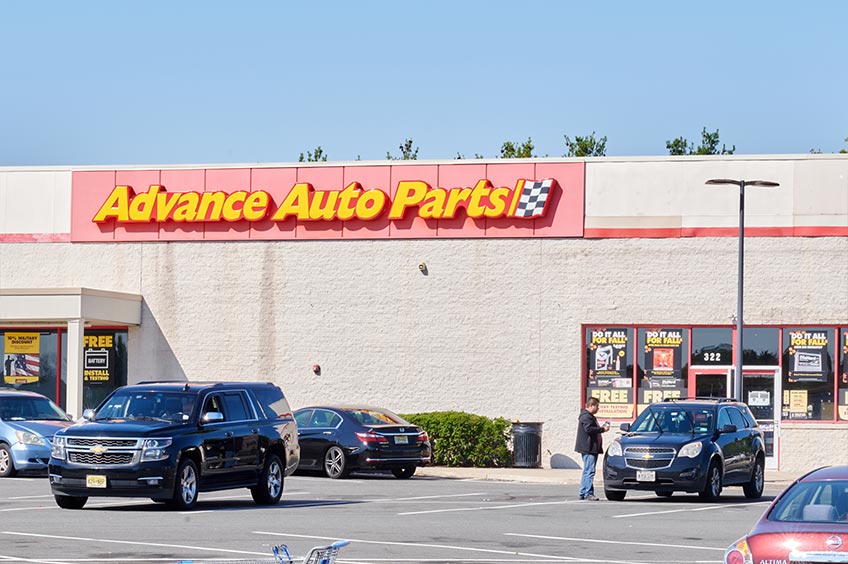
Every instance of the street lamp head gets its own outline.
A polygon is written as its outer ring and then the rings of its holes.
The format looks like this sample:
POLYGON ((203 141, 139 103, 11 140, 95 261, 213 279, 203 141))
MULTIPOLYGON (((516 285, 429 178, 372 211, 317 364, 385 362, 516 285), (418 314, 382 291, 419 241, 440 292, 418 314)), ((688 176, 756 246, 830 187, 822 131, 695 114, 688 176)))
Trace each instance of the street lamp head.
POLYGON ((710 179, 704 183, 708 185, 732 185, 741 186, 744 182, 744 186, 772 187, 776 187, 780 184, 772 181, 756 180, 746 180, 724 179, 710 179))

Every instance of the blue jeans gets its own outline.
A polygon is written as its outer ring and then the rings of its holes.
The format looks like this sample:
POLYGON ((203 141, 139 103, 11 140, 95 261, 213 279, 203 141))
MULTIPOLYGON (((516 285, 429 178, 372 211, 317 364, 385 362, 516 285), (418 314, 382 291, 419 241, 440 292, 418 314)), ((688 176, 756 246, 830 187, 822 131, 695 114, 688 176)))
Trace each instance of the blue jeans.
POLYGON ((580 486, 579 497, 584 498, 590 495, 594 495, 594 487, 593 485, 598 454, 590 454, 582 453, 583 465, 583 469, 580 486))

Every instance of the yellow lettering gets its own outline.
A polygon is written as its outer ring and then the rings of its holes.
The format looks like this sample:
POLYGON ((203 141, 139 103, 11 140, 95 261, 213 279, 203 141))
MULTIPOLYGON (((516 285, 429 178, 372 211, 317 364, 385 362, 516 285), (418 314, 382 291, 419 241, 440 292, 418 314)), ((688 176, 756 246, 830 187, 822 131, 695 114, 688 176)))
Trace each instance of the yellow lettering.
POLYGON ((442 188, 436 188, 428 191, 424 198, 423 203, 420 205, 418 215, 423 218, 438 218, 443 217, 445 209, 445 202, 447 198, 447 191, 442 188))
POLYGON ((381 190, 374 189, 366 191, 359 197, 356 207, 356 217, 363 220, 370 220, 376 217, 382 213, 388 199, 387 195, 381 190))
POLYGON ((177 206, 173 213, 172 219, 176 222, 188 222, 203 221, 202 217, 198 219, 197 214, 197 210, 200 200, 200 195, 195 192, 188 192, 180 194, 177 206))
POLYGON ((466 203, 473 190, 469 188, 453 188, 449 190, 447 204, 445 210, 444 217, 449 218, 453 218, 456 216, 457 208, 462 204, 466 203))
POLYGON ((131 195, 131 188, 125 185, 121 185, 114 188, 104 203, 95 215, 92 221, 96 223, 101 223, 113 218, 119 221, 128 221, 129 215, 129 202, 131 195))
POLYGON ((296 183, 277 210, 272 218, 275 221, 281 221, 285 219, 290 215, 295 215, 298 219, 309 220, 309 193, 313 187, 308 183, 296 183))
POLYGON ((348 220, 354 217, 358 204, 356 203, 359 197, 362 192, 360 183, 353 182, 340 192, 338 199, 338 210, 337 215, 340 220, 348 220))
POLYGON ((427 183, 420 181, 399 181, 394 201, 390 209, 389 215, 389 219, 402 219, 408 207, 414 206, 420 203, 424 198, 430 187, 427 183))
POLYGON ((130 203, 129 210, 129 221, 136 222, 147 222, 152 221, 152 212, 156 202, 156 196, 161 188, 159 185, 151 185, 146 193, 136 195, 130 203))
POLYGON ((486 209, 485 216, 491 218, 495 218, 503 216, 506 209, 506 200, 510 192, 509 188, 500 187, 491 191, 489 198, 490 207, 486 209))
POLYGON ((314 220, 331 220, 335 219, 335 208, 339 193, 338 191, 314 191, 311 200, 309 208, 309 219, 314 220))
POLYGON ((270 200, 270 196, 267 192, 260 190, 261 191, 252 192, 248 194, 243 207, 243 215, 246 220, 251 221, 256 221, 264 218, 268 211, 268 205, 270 200))
POLYGON ((156 219, 161 222, 166 221, 176 205, 179 199, 179 193, 171 193, 163 192, 158 194, 157 193, 156 206, 156 219))
POLYGON ((481 200, 488 197, 492 189, 491 183, 487 180, 479 180, 471 192, 471 196, 467 206, 467 213, 470 218, 478 218, 483 217, 488 208, 487 206, 481 205, 481 200))
POLYGON ((222 216, 225 221, 232 222, 239 221, 242 217, 242 208, 247 195, 245 191, 236 191, 226 197, 223 208, 222 216))

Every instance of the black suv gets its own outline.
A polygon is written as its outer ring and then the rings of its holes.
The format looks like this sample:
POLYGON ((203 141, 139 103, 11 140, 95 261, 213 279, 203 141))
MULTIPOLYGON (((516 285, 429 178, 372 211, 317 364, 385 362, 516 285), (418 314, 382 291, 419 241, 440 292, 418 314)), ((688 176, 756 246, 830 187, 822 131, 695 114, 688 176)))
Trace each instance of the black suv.
POLYGON ((248 487, 256 504, 275 505, 282 495, 284 478, 294 472, 298 465, 300 453, 296 424, 281 388, 271 383, 227 383, 158 382, 119 387, 94 410, 86 410, 83 421, 59 432, 54 436, 49 464, 49 479, 56 502, 61 508, 82 509, 89 496, 148 497, 177 509, 189 509, 195 506, 199 492, 248 487))
POLYGON ((754 499, 761 497, 764 483, 765 452, 763 434, 746 404, 725 398, 695 398, 683 400, 670 399, 648 406, 632 424, 621 424, 622 435, 611 442, 604 456, 603 478, 606 499, 622 501, 628 490, 654 491, 658 496, 669 497, 675 491, 699 493, 703 500, 717 501, 724 486, 742 486, 746 497, 754 499))

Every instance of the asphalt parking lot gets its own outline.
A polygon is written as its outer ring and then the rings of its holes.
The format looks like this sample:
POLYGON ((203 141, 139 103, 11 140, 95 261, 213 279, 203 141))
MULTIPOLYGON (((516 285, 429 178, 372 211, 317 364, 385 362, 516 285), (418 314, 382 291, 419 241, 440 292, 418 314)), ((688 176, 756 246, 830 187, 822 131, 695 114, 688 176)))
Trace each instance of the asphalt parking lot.
POLYGON ((202 494, 196 511, 176 513, 146 499, 92 498, 82 511, 61 510, 55 504, 44 476, 0 479, 0 562, 79 563, 155 563, 170 562, 272 561, 271 545, 286 543, 295 557, 302 557, 310 547, 346 538, 352 542, 339 553, 339 563, 534 563, 555 561, 610 564, 721 563, 725 546, 747 532, 782 485, 768 484, 762 500, 746 500, 739 488, 728 488, 718 504, 701 503, 696 495, 677 494, 665 500, 651 494, 629 495, 625 502, 578 502, 576 484, 538 483, 418 476, 402 481, 390 476, 356 475, 346 481, 298 475, 287 478, 282 503, 273 507, 256 507, 247 490, 202 494))

